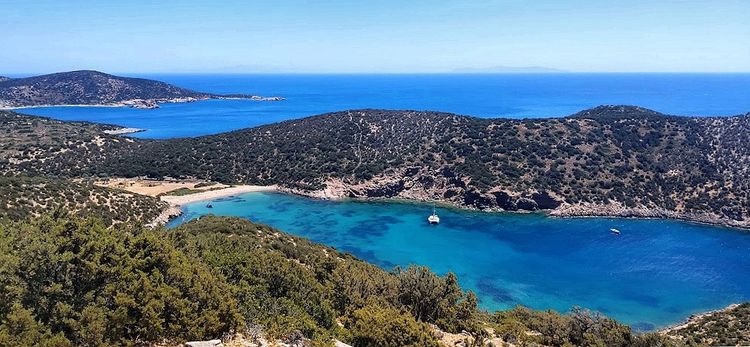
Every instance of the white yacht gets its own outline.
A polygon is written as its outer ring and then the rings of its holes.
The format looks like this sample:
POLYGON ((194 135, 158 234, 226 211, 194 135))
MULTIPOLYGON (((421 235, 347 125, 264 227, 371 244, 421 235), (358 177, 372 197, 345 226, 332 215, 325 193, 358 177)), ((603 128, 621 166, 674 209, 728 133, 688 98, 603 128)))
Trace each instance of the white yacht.
POLYGON ((433 211, 432 215, 429 216, 428 219, 429 224, 439 224, 440 220, 439 216, 436 213, 434 205, 433 207, 433 211))
POLYGON ((620 233, 620 230, 613 228, 610 229, 610 230, 613 234, 620 235, 621 231, 620 233))

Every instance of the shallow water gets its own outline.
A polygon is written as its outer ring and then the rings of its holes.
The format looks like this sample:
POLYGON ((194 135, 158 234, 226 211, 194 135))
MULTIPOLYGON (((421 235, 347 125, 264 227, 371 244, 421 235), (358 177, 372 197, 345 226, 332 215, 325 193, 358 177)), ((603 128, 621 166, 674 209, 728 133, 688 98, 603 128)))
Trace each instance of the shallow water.
POLYGON ((387 202, 322 201, 275 193, 250 193, 212 201, 213 208, 206 208, 207 201, 186 205, 184 215, 169 224, 174 226, 204 214, 238 216, 274 226, 284 231, 328 245, 389 269, 397 265, 422 264, 441 274, 451 271, 457 274, 462 286, 477 292, 481 307, 492 310, 508 308, 520 304, 539 309, 566 311, 576 305, 599 311, 643 331, 678 322, 696 312, 724 307, 728 304, 750 299, 750 232, 665 220, 590 218, 560 219, 537 214, 484 213, 438 208, 442 224, 432 227, 425 222, 433 207, 425 205, 387 202), (612 235, 610 228, 621 229, 621 236, 612 235))
POLYGON ((364 108, 435 110, 484 117, 507 117, 514 118, 564 116, 602 104, 625 104, 643 106, 665 113, 681 115, 732 115, 750 113, 750 74, 496 74, 342 75, 209 75, 170 74, 136 76, 156 79, 195 90, 217 93, 245 93, 288 98, 281 102, 262 102, 243 100, 216 100, 179 104, 166 104, 155 110, 91 107, 57 107, 22 109, 21 112, 67 120, 84 120, 147 129, 133 136, 147 138, 166 138, 204 135, 341 110, 364 108))

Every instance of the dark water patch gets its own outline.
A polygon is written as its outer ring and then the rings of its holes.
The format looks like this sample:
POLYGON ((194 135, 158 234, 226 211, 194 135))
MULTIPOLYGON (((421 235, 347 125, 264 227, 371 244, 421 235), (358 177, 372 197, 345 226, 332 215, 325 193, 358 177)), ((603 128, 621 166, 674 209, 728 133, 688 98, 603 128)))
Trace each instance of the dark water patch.
POLYGON ((358 258, 379 266, 382 268, 390 270, 396 267, 396 264, 382 259, 375 255, 374 251, 364 249, 349 245, 341 247, 341 251, 352 254, 358 258))
POLYGON ((513 304, 517 304, 518 302, 514 297, 511 292, 494 283, 491 278, 480 278, 477 283, 477 287, 483 294, 488 296, 496 302, 505 304, 509 305, 513 304))
POLYGON ((661 300, 655 296, 644 292, 624 292, 622 296, 624 299, 636 302, 640 304, 655 308, 661 306, 661 300))
POLYGON ((372 237, 381 236, 389 230, 391 226, 402 221, 398 218, 390 216, 383 216, 385 217, 370 218, 360 221, 356 225, 349 228, 349 232, 353 235, 361 237, 372 237))

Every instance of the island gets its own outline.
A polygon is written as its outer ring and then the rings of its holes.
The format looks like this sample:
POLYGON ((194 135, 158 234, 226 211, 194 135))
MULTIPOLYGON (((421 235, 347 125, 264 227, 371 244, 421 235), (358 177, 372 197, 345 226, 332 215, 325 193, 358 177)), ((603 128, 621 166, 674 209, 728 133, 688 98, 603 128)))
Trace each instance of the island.
POLYGON ((224 95, 194 91, 154 80, 116 76, 96 71, 86 70, 65 72, 22 78, 0 78, 0 109, 10 109, 28 107, 57 106, 92 106, 129 107, 147 109, 158 108, 161 103, 179 103, 213 99, 245 99, 257 101, 281 101, 285 99, 277 96, 268 97, 246 94, 236 94, 224 95))

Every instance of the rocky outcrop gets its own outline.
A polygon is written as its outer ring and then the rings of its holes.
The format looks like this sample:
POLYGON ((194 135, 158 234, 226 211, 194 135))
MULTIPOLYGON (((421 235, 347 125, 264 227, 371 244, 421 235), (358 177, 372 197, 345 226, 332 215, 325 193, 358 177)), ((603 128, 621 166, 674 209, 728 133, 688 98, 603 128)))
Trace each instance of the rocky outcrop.
POLYGON ((675 211, 654 207, 627 207, 617 202, 606 204, 564 204, 555 209, 550 211, 550 216, 565 217, 592 217, 596 216, 603 217, 638 218, 648 218, 675 219, 714 225, 719 225, 736 228, 750 229, 750 220, 744 219, 730 219, 711 213, 702 213, 675 211))
POLYGON ((159 215, 150 222, 144 226, 153 228, 167 224, 171 220, 181 215, 183 211, 177 206, 173 205, 169 205, 169 206, 161 211, 159 215))
POLYGON ((450 171, 442 171, 437 175, 432 174, 429 170, 419 167, 409 167, 404 169, 377 176, 362 182, 348 181, 344 179, 330 179, 324 183, 325 188, 317 190, 310 190, 288 187, 280 187, 282 191, 316 198, 331 199, 353 198, 358 199, 403 199, 419 201, 430 201, 462 208, 491 211, 532 211, 554 209, 564 203, 548 192, 543 191, 523 192, 510 192, 497 189, 489 192, 481 192, 467 184, 468 178, 457 175, 450 171))
POLYGON ((571 204, 547 191, 513 192, 496 187, 487 192, 481 192, 466 184, 468 179, 449 171, 443 171, 436 175, 423 168, 410 167, 405 169, 374 177, 368 181, 354 183, 341 179, 326 180, 324 189, 316 190, 293 189, 288 187, 279 188, 283 191, 310 197, 326 199, 340 199, 344 198, 363 199, 400 199, 438 203, 461 208, 488 211, 507 211, 518 212, 547 211, 551 216, 564 217, 624 217, 676 219, 702 223, 740 228, 750 228, 750 220, 730 219, 712 213, 689 213, 653 207, 628 207, 616 202, 605 204, 571 204))

